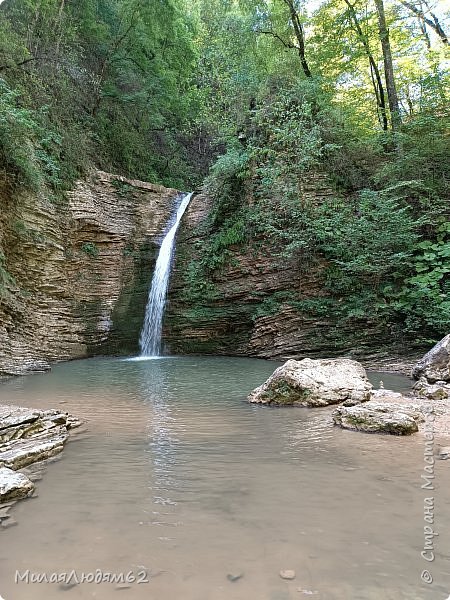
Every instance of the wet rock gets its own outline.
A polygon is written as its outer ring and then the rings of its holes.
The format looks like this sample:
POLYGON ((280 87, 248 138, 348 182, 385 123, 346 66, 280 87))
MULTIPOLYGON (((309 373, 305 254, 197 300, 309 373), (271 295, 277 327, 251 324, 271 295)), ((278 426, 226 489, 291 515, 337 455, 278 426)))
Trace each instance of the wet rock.
POLYGON ((446 460, 450 459, 450 446, 446 446, 448 447, 441 447, 439 448, 438 457, 441 460, 446 460))
POLYGON ((50 458, 63 451, 64 444, 68 437, 68 433, 65 428, 61 428, 57 434, 40 436, 29 439, 10 442, 0 447, 0 466, 4 466, 16 470, 36 462, 50 458))
MULTIPOLYGON (((81 422, 74 417, 58 410, 38 410, 9 405, 0 407, 0 503, 27 497, 37 497, 35 490, 34 482, 42 478, 43 466, 39 463, 44 460, 53 459, 61 452, 68 437, 70 428, 78 426, 81 422), (16 472, 22 468, 25 472, 16 472)), ((3 527, 9 527, 14 523, 7 516, 8 504, 0 504, 0 518, 3 527)))
POLYGON ((0 177, 0 255, 4 255, 11 278, 6 284, 0 307, 0 377, 49 370, 51 361, 86 357, 92 354, 121 352, 130 354, 136 350, 148 292, 148 273, 151 269, 160 238, 178 191, 97 171, 91 173, 82 181, 77 182, 64 203, 51 202, 46 196, 25 190, 11 194, 10 182, 0 177), (31 293, 22 294, 24 288, 31 293))
POLYGON ((251 392, 248 398, 249 402, 265 404, 309 406, 322 406, 346 402, 352 404, 369 401, 372 386, 368 380, 364 368, 358 362, 347 359, 321 359, 315 360, 305 359, 301 361, 290 360, 276 370, 266 382, 251 392))
POLYGON ((36 409, 25 408, 11 405, 2 405, 0 408, 0 432, 9 429, 10 427, 14 427, 35 422, 39 417, 42 412, 36 409))
POLYGON ((81 427, 84 423, 83 421, 74 416, 69 414, 68 416, 67 414, 66 425, 67 429, 73 429, 81 427))
POLYGON ((6 505, 2 505, 4 506, 0 507, 0 521, 9 517, 9 514, 10 506, 6 505))
POLYGON ((441 381, 450 382, 450 334, 448 334, 429 351, 414 367, 412 371, 412 375, 416 380, 424 376, 429 383, 434 383, 441 381))
POLYGON ((26 476, 21 473, 17 473, 9 468, 0 467, 0 502, 6 502, 13 499, 21 499, 30 496, 34 490, 34 485, 26 476))
POLYGON ((65 591, 67 591, 73 588, 79 584, 76 582, 64 582, 59 585, 59 589, 65 591))
POLYGON ((56 410, 44 410, 30 409, 9 405, 0 407, 0 466, 6 467, 16 470, 42 460, 50 458, 61 452, 68 437, 68 430, 81 424, 79 420, 69 414, 56 410))
POLYGON ((425 377, 421 377, 413 387, 413 392, 416 396, 427 398, 431 400, 443 400, 450 399, 450 383, 443 381, 437 381, 434 383, 429 383, 425 377))
POLYGON ((279 574, 281 578, 287 580, 291 580, 295 579, 296 575, 296 574, 294 570, 288 570, 290 569, 286 570, 281 570, 279 574))
POLYGON ((124 583, 120 583, 115 586, 115 590, 119 591, 122 590, 130 589, 132 585, 124 583))
POLYGON ((375 400, 371 400, 363 405, 348 407, 341 406, 336 409, 333 414, 333 420, 335 424, 347 429, 355 430, 370 433, 385 433, 395 435, 409 435, 418 431, 419 423, 424 420, 422 413, 414 407, 409 407, 403 404, 397 404, 390 402, 379 402, 375 400))
POLYGON ((231 573, 227 574, 227 579, 231 582, 235 582, 242 578, 244 575, 244 573, 242 572, 240 573, 235 573, 237 574, 231 573))
POLYGON ((3 529, 6 529, 18 525, 18 523, 16 519, 14 517, 10 516, 6 519, 2 519, 1 521, 1 525, 3 529))

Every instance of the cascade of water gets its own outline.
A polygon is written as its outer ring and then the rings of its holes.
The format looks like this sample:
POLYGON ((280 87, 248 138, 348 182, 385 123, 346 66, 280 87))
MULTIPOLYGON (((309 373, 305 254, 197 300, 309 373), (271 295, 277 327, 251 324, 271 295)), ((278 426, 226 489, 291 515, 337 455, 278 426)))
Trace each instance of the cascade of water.
POLYGON ((170 223, 174 222, 169 229, 163 240, 158 256, 149 293, 143 326, 140 337, 140 342, 141 356, 159 356, 161 349, 161 341, 162 323, 167 293, 172 260, 175 244, 175 236, 182 217, 192 197, 192 192, 183 197, 176 211, 175 218, 172 215, 170 223))

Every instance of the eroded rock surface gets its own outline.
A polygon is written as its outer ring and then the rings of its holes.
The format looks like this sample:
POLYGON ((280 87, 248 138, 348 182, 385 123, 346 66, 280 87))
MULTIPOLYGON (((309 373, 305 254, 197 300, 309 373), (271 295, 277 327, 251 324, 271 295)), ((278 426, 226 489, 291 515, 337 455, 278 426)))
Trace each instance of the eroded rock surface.
POLYGON ((276 370, 268 380, 249 394, 248 400, 253 403, 306 406, 323 406, 345 402, 352 404, 369 401, 372 386, 368 380, 364 368, 358 362, 347 359, 305 359, 301 361, 290 360, 276 370))
MULTIPOLYGON (((325 310, 308 309, 308 305, 326 305, 328 293, 324 284, 328 264, 325 259, 311 262, 308 254, 288 258, 280 254, 270 238, 265 237, 226 247, 227 259, 212 274, 202 273, 200 262, 205 259, 204 250, 214 232, 208 226, 212 212, 212 203, 207 194, 198 194, 193 198, 180 225, 174 267, 172 273, 163 336, 168 349, 175 354, 203 354, 249 356, 285 361, 290 359, 347 357, 358 360, 368 368, 409 374, 420 353, 411 356, 411 350, 395 343, 389 330, 364 318, 345 320, 334 317, 325 310)), ((302 200, 306 205, 324 202, 335 194, 324 174, 310 173, 301 183, 302 200)))
POLYGON ((450 382, 450 334, 448 334, 429 351, 414 367, 412 371, 412 375, 416 379, 423 377, 431 384, 441 381, 450 382))
POLYGON ((14 473, 18 470, 35 463, 53 457, 61 452, 69 435, 69 430, 81 425, 80 421, 68 414, 57 410, 40 410, 9 405, 0 405, 0 470, 3 476, 4 488, 0 487, 0 503, 13 498, 26 497, 35 487, 24 473, 14 473))
POLYGON ((390 402, 381 402, 372 400, 361 405, 349 406, 340 406, 334 411, 333 416, 334 423, 344 428, 371 433, 384 433, 396 435, 409 435, 418 431, 420 422, 424 420, 421 412, 413 407, 408 407, 404 405, 390 402))
POLYGON ((450 383, 443 381, 437 381, 434 383, 429 383, 425 377, 421 377, 414 386, 413 389, 414 394, 420 397, 424 397, 433 400, 441 400, 450 399, 450 383))
POLYGON ((86 357, 94 354, 131 353, 137 350, 140 329, 143 319, 148 289, 161 235, 178 194, 175 190, 98 171, 86 181, 80 182, 68 196, 68 202, 55 202, 27 191, 13 192, 2 179, 0 183, 0 310, 0 376, 17 375, 29 372, 49 370, 51 361, 86 357))
POLYGON ((34 485, 32 481, 27 478, 24 474, 16 472, 10 468, 0 467, 0 503, 8 502, 12 500, 18 500, 30 496, 34 490, 34 485))

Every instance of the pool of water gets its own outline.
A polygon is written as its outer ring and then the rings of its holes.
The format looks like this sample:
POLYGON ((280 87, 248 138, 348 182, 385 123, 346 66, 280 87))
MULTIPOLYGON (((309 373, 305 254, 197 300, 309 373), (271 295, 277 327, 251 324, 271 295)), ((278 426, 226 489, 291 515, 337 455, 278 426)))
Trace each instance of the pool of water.
MULTIPOLYGON (((246 394, 274 371, 276 363, 252 359, 191 357, 141 361, 94 359, 56 365, 51 373, 15 379, 0 385, 0 402, 45 408, 61 407, 86 420, 88 430, 72 439, 60 459, 51 464, 38 485, 38 497, 17 504, 12 511, 19 525, 0 532, 0 595, 6 600, 100 599, 193 600, 287 600, 311 597, 320 600, 446 600, 450 592, 450 499, 450 463, 436 460, 434 492, 421 489, 425 440, 419 435, 406 438, 356 433, 333 427, 330 417, 332 409, 274 408, 246 404, 246 394), (113 573, 119 579, 129 573, 148 582, 82 583, 66 589, 58 583, 26 583, 33 575, 72 573, 71 583, 85 576, 113 573), (423 498, 433 496, 435 505, 435 561, 427 563, 420 555, 424 542, 423 498), (282 580, 278 573, 284 569, 296 570, 295 580, 282 580), (433 584, 422 583, 420 575, 426 567, 434 578, 433 584)), ((410 384, 405 377, 374 373, 371 382, 404 391, 410 384)))

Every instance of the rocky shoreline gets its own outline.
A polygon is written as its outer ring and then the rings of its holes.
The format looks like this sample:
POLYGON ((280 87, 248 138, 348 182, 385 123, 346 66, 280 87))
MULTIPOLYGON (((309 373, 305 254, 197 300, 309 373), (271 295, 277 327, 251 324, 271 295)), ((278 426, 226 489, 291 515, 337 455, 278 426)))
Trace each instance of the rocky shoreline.
POLYGON ((41 410, 10 405, 0 405, 0 523, 2 527, 8 527, 15 523, 9 512, 11 507, 19 500, 32 496, 35 491, 35 481, 39 479, 47 461, 58 455, 62 452, 72 430, 81 426, 82 422, 70 414, 56 410, 41 410))
MULTIPOLYGON (((248 402, 268 405, 316 407, 338 405, 332 414, 333 423, 343 428, 368 433, 384 433, 398 435, 408 435, 421 431, 428 431, 431 420, 433 434, 450 439, 450 333, 434 347, 413 366, 411 374, 417 381, 410 396, 383 389, 374 390, 368 379, 364 368, 359 362, 349 359, 290 360, 274 371, 268 380, 251 392, 248 398, 248 402)), ((448 458, 445 450, 440 458, 448 458)))

